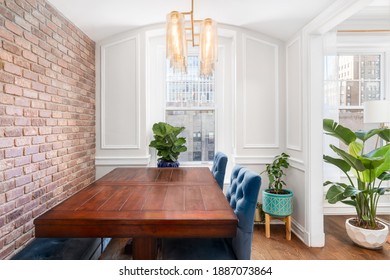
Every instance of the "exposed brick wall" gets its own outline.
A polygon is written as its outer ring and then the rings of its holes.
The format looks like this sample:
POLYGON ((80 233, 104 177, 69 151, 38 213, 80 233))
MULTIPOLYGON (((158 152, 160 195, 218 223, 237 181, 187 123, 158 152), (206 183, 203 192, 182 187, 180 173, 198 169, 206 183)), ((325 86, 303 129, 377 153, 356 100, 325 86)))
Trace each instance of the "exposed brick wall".
POLYGON ((0 0, 0 85, 0 259, 8 259, 23 247, 34 235, 33 219, 95 180, 95 43, 44 0, 0 0))

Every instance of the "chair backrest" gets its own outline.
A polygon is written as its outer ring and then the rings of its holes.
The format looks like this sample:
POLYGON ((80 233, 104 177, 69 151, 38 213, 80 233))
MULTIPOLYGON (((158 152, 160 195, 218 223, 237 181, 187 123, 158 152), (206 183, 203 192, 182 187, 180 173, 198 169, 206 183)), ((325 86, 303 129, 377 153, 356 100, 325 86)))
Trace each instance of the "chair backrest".
POLYGON ((217 152, 214 157, 213 164, 211 171, 213 175, 221 189, 223 189, 224 180, 225 176, 226 169, 228 158, 225 154, 221 152, 217 152))
POLYGON ((239 259, 250 259, 253 233, 254 219, 257 201, 261 183, 261 179, 260 175, 244 167, 236 166, 233 169, 231 179, 231 184, 226 195, 227 199, 235 213, 238 219, 237 235, 232 240, 232 246, 238 260, 239 259))

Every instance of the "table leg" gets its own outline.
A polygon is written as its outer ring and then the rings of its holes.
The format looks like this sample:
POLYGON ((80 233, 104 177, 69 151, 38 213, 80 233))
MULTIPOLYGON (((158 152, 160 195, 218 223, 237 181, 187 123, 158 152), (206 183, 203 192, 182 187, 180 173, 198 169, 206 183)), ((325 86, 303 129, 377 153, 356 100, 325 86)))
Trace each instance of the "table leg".
POLYGON ((157 258, 157 242, 155 238, 149 237, 136 237, 138 238, 133 238, 132 247, 133 245, 132 249, 133 259, 142 260, 153 260, 157 258))

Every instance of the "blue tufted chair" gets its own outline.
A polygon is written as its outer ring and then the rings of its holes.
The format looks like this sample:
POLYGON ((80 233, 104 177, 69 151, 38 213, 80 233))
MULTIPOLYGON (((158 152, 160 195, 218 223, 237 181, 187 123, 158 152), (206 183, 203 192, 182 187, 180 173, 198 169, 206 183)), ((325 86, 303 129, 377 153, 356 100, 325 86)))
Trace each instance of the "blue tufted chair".
POLYGON ((228 158, 225 154, 221 152, 217 152, 214 157, 213 164, 211 171, 213 175, 221 189, 223 189, 225 174, 228 158))
POLYGON ((227 199, 238 218, 238 226, 236 236, 231 240, 233 251, 235 252, 237 259, 241 259, 246 260, 250 259, 253 233, 254 218, 258 195, 261 183, 261 177, 254 172, 243 167, 235 166, 232 173, 231 180, 231 184, 226 194, 227 199))
POLYGON ((258 174, 243 167, 237 166, 232 169, 231 184, 228 190, 227 197, 230 204, 238 218, 238 226, 235 238, 167 238, 162 240, 162 259, 174 260, 179 259, 198 259, 211 260, 234 259, 246 260, 250 259, 253 233, 253 227, 254 215, 259 191, 261 183, 261 178, 258 174))

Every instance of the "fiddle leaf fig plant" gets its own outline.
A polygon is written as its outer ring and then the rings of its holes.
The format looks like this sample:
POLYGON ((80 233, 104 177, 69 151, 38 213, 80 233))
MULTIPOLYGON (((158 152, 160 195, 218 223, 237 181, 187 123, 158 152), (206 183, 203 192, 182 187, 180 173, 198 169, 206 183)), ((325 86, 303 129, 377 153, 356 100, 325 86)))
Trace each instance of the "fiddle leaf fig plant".
POLYGON ((158 161, 176 162, 181 152, 187 151, 187 147, 185 146, 186 140, 184 137, 177 137, 186 127, 175 127, 167 123, 163 122, 159 122, 154 124, 152 129, 154 134, 154 140, 150 141, 149 147, 155 148, 157 151, 157 155, 159 156, 158 161))
POLYGON ((337 167, 345 174, 348 179, 348 183, 327 181, 323 184, 329 188, 325 196, 329 203, 333 204, 340 202, 349 205, 354 206, 357 214, 357 225, 362 228, 373 229, 378 228, 376 219, 378 202, 381 195, 390 190, 388 186, 385 186, 385 182, 390 180, 390 142, 390 128, 384 128, 373 129, 366 132, 362 131, 354 132, 347 128, 330 119, 323 119, 323 128, 327 135, 335 137, 344 143, 348 147, 344 150, 339 148, 331 144, 330 147, 339 157, 338 159, 328 155, 323 156, 324 161, 337 167), (385 140, 386 144, 369 152, 365 152, 366 145, 366 141, 375 135, 385 140))

